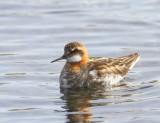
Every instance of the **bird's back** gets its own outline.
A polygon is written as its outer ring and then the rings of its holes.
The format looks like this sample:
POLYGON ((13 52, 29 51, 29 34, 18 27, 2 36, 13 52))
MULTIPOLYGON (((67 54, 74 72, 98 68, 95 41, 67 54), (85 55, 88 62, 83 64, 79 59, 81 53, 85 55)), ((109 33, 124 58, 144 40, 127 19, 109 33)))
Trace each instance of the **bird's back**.
POLYGON ((130 69, 134 68, 133 67, 139 59, 140 57, 136 52, 135 54, 127 55, 129 56, 124 56, 116 58, 107 58, 95 57, 91 57, 89 61, 89 63, 90 71, 95 70, 97 70, 99 72, 99 76, 102 76, 104 74, 115 74, 126 75, 130 69))

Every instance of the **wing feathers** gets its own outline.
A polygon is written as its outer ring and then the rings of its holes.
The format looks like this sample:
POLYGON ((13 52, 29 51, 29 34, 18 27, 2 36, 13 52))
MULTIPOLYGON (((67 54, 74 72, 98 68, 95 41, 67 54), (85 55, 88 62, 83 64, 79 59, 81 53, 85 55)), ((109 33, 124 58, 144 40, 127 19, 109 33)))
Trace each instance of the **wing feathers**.
POLYGON ((136 52, 135 54, 127 55, 129 56, 124 56, 116 58, 91 58, 90 61, 90 67, 91 65, 90 69, 93 70, 97 70, 97 75, 102 76, 108 74, 115 74, 126 75, 128 73, 129 69, 133 69, 132 68, 138 60, 140 57, 136 52))

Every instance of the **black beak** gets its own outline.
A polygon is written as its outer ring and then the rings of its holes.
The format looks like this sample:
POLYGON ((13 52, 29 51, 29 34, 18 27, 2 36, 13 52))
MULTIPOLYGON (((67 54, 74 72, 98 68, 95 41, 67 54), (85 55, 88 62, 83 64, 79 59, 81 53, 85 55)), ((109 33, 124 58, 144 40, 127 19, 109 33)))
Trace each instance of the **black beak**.
POLYGON ((63 56, 52 61, 50 62, 52 63, 66 58, 65 57, 63 54, 63 56))

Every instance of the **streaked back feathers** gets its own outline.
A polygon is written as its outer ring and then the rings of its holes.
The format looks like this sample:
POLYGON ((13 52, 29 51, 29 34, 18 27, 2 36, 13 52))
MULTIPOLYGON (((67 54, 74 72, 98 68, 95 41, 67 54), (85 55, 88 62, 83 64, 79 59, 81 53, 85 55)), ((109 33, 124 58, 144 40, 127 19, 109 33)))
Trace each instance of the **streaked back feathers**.
POLYGON ((136 53, 135 54, 127 55, 129 56, 124 56, 116 58, 90 58, 90 66, 91 68, 89 69, 93 70, 97 70, 98 71, 98 75, 101 76, 102 76, 106 74, 113 74, 111 73, 115 74, 126 75, 131 68, 132 70, 132 68, 138 60, 140 56, 136 53))

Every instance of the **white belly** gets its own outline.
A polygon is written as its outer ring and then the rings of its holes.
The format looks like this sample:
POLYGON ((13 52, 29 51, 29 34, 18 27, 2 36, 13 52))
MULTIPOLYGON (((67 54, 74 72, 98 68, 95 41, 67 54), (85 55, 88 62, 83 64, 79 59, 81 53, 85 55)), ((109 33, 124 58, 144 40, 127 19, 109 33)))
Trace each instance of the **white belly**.
POLYGON ((91 75, 93 80, 90 80, 96 82, 96 83, 100 82, 102 85, 111 86, 119 84, 119 83, 124 77, 118 74, 106 74, 106 75, 101 77, 97 76, 96 71, 92 71, 91 73, 90 71, 90 75, 91 75))

